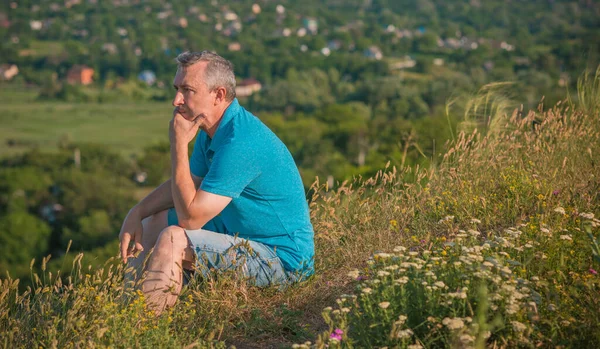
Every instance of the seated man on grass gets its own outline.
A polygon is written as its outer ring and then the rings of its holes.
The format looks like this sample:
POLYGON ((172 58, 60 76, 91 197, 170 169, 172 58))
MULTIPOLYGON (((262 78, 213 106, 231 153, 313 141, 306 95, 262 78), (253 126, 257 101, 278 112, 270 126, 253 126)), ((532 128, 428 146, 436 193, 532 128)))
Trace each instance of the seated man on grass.
POLYGON ((182 268, 193 269, 195 265, 203 272, 212 269, 235 269, 241 263, 241 269, 250 282, 258 286, 284 285, 302 280, 313 273, 314 242, 308 207, 299 172, 289 151, 279 138, 256 117, 241 106, 235 96, 235 79, 232 64, 215 53, 205 51, 197 53, 186 52, 177 57, 178 67, 173 83, 176 91, 173 103, 174 109, 169 131, 172 168, 172 176, 132 208, 123 222, 120 234, 120 248, 123 261, 133 267, 139 278, 148 252, 153 249, 145 265, 145 275, 141 287, 150 306, 159 312, 175 303, 182 286, 182 268), (196 137, 192 157, 188 157, 188 144, 196 137))

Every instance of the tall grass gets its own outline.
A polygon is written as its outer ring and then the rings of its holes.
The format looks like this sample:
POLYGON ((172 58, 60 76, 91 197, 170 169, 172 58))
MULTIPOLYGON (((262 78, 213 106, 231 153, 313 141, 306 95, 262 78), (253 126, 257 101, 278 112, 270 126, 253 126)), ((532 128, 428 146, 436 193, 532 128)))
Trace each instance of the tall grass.
POLYGON ((596 70, 593 77, 588 70, 579 78, 577 84, 578 88, 577 92, 578 100, 581 109, 587 113, 594 114, 598 113, 600 110, 600 65, 596 70))
POLYGON ((548 111, 531 111, 525 116, 518 109, 497 120, 496 131, 483 134, 475 129, 460 133, 437 168, 384 168, 373 177, 341 183, 335 189, 316 181, 312 188, 311 217, 316 233, 316 275, 308 281, 284 291, 251 288, 242 281, 226 278, 186 286, 175 308, 158 318, 149 313, 141 296, 122 289, 122 267, 108 263, 105 268, 92 272, 75 261, 72 276, 63 281, 55 276, 34 276, 36 286, 19 294, 16 280, 5 280, 0 287, 0 343, 4 347, 216 347, 232 344, 241 347, 283 347, 308 341, 313 342, 295 346, 390 347, 422 346, 427 347, 501 347, 528 346, 600 347, 600 299, 597 295, 600 285, 587 231, 598 239, 599 194, 600 119, 582 102, 577 108, 560 103, 548 111))

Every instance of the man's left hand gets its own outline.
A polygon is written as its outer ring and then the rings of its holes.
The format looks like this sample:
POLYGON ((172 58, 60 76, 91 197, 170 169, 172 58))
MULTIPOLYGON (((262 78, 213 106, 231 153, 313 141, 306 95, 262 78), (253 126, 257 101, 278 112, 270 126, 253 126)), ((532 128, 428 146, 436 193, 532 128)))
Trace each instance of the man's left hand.
POLYGON ((175 109, 173 113, 173 117, 170 122, 169 133, 169 138, 172 145, 179 144, 185 144, 186 146, 193 140, 197 133, 200 125, 199 119, 200 115, 192 120, 187 119, 175 109))

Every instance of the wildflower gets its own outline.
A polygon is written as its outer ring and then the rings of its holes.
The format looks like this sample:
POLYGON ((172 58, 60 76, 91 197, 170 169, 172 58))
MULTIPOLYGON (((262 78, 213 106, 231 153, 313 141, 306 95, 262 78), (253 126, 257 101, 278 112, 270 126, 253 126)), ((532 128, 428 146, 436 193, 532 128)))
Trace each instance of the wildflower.
POLYGON ((401 330, 396 332, 395 334, 395 338, 401 339, 410 337, 413 335, 413 331, 409 329, 405 329, 407 330, 401 330))
POLYGON ((464 334, 460 336, 460 341, 464 343, 470 343, 474 342, 475 338, 473 336, 466 334, 464 334))
POLYGON ((516 333, 517 332, 524 332, 527 328, 528 327, 524 324, 518 321, 511 321, 512 326, 516 333))
MULTIPOLYGON (((401 284, 399 285, 405 284, 409 281, 408 278, 409 277, 404 276, 396 280, 395 281, 396 284, 401 284)), ((364 290, 363 291, 364 293, 364 290)))
POLYGON ((372 289, 367 287, 367 288, 362 289, 362 293, 366 294, 370 294, 372 293, 372 289))
POLYGON ((454 216, 449 215, 447 216, 446 216, 439 221, 438 220, 438 224, 440 224, 448 221, 452 221, 454 220, 454 216))
POLYGON ((481 233, 481 232, 471 229, 469 229, 468 232, 471 236, 476 237, 482 234, 481 233))
POLYGON ((389 307, 390 303, 391 302, 381 302, 380 304, 379 302, 379 307, 383 309, 387 309, 389 307))
POLYGON ((408 255, 412 256, 416 256, 420 253, 413 251, 412 251, 408 253, 410 254, 408 255))
POLYGON ((444 282, 442 281, 438 281, 434 283, 434 286, 436 286, 440 288, 445 288, 446 286, 444 282))
POLYGON ((479 224, 482 222, 478 219, 474 218, 473 217, 470 221, 471 224, 479 224))
POLYGON ((414 344, 408 345, 408 347, 406 348, 411 349, 421 349, 423 348, 420 344, 416 343, 414 344))
POLYGON ((573 241, 572 240, 572 239, 571 235, 560 235, 560 239, 563 240, 573 241))
POLYGON ((599 274, 598 273, 595 269, 591 268, 590 267, 589 271, 591 274, 595 275, 599 274))
POLYGON ((346 307, 342 307, 344 308, 341 308, 341 312, 344 313, 348 313, 350 312, 350 308, 346 307))
POLYGON ((341 341, 342 339, 342 333, 343 335, 344 331, 338 328, 334 330, 335 331, 331 333, 329 338, 334 340, 341 341))
POLYGON ((380 278, 381 277, 389 276, 391 274, 387 271, 381 270, 377 272, 377 274, 380 278))
POLYGON ((386 259, 392 257, 392 255, 388 253, 383 253, 383 252, 381 253, 377 253, 373 256, 377 259, 378 258, 382 259, 386 259))
POLYGON ((395 247, 394 247, 393 251, 399 253, 397 252, 402 252, 406 251, 406 248, 402 246, 397 246, 395 247))
POLYGON ((560 190, 555 190, 551 193, 555 196, 558 195, 560 192, 560 190))
POLYGON ((398 220, 393 219, 391 220, 389 221, 391 222, 389 222, 392 227, 396 228, 398 224, 397 221, 398 220))
POLYGON ((554 210, 554 212, 561 214, 564 214, 562 215, 566 214, 566 212, 564 208, 562 207, 556 207, 554 210))
POLYGON ((448 317, 443 319, 442 323, 446 326, 451 330, 453 330, 460 329, 464 327, 464 323, 461 318, 448 318, 448 317))
POLYGON ((580 213, 579 216, 580 216, 587 219, 592 220, 593 220, 595 215, 593 214, 595 213, 580 213))
POLYGON ((353 279, 357 279, 360 275, 360 273, 358 269, 353 269, 355 270, 351 270, 347 275, 349 275, 347 276, 353 279))
POLYGON ((451 298, 465 299, 467 298, 467 294, 464 292, 453 292, 446 294, 451 298))

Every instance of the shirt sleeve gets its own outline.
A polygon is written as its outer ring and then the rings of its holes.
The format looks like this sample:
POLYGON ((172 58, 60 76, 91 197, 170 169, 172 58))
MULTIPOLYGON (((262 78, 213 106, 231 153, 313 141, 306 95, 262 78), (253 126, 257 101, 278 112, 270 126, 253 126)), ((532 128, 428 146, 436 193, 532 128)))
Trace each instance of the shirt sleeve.
POLYGON ((192 154, 190 158, 190 170, 192 174, 198 177, 203 178, 205 177, 208 171, 208 167, 206 163, 206 157, 205 153, 206 151, 203 147, 204 141, 203 143, 204 135, 198 134, 195 141, 193 150, 192 154))
POLYGON ((204 178, 201 185, 201 189, 214 194, 231 197, 232 198, 238 198, 244 189, 261 174, 258 162, 250 147, 245 147, 239 144, 233 144, 229 143, 217 150, 212 158, 210 169, 204 178))

